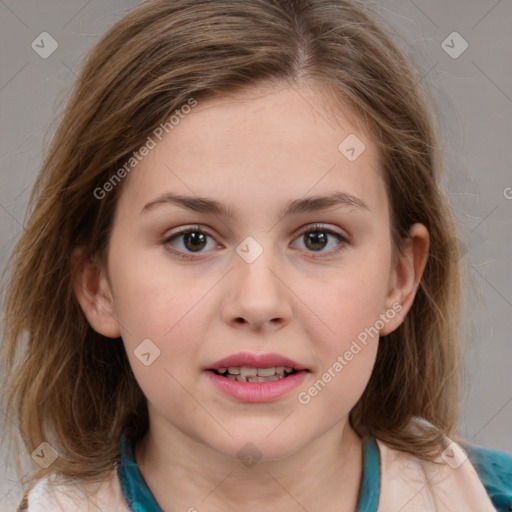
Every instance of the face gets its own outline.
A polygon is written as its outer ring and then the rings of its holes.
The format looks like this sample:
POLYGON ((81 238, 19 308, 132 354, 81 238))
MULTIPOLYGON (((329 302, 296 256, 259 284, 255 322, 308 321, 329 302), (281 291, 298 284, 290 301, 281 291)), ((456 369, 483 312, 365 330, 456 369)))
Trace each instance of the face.
POLYGON ((372 373, 378 345, 378 332, 385 335, 399 325, 399 277, 393 264, 388 202, 375 145, 368 133, 349 121, 348 111, 340 113, 335 122, 323 110, 323 96, 310 90, 287 88, 199 102, 128 175, 118 202, 108 253, 108 292, 112 299, 112 316, 118 326, 135 376, 148 401, 151 422, 232 458, 249 441, 269 460, 281 459, 301 449, 337 425, 342 425, 363 392, 372 373), (241 382, 212 372, 231 365, 235 374, 241 366, 252 368, 287 367, 285 377, 265 382, 241 382), (187 196, 191 200, 179 202, 173 196, 187 196), (331 202, 312 199, 330 196, 331 202))

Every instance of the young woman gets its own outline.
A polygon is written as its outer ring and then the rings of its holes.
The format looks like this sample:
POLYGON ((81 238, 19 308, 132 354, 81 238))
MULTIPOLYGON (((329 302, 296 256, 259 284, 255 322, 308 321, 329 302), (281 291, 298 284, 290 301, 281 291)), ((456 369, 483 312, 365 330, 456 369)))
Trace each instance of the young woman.
POLYGON ((35 468, 19 510, 226 511, 284 510, 289 511, 505 511, 512 505, 512 456, 470 445, 456 436, 458 370, 462 360, 457 343, 459 279, 456 239, 451 217, 438 184, 440 171, 434 129, 414 73, 384 30, 361 8, 345 0, 214 0, 144 1, 108 31, 87 56, 33 191, 31 215, 13 254, 5 308, 6 412, 16 421, 35 468))

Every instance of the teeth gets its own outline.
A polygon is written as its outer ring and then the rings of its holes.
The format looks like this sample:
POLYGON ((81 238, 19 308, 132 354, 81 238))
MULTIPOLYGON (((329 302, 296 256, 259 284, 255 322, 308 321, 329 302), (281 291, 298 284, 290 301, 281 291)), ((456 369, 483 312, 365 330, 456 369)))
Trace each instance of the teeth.
POLYGON ((256 368, 243 366, 241 367, 240 368, 240 375, 244 377, 255 376, 258 374, 258 369, 256 368))
POLYGON ((250 376, 246 377, 241 375, 233 375, 227 374, 226 377, 231 380, 235 380, 240 382, 253 383, 264 382, 268 382, 283 379, 285 375, 274 375, 265 377, 259 376, 250 376))
POLYGON ((236 367, 220 368, 217 370, 219 373, 223 373, 227 372, 232 375, 241 375, 246 377, 251 376, 261 376, 265 377, 270 376, 275 374, 280 375, 284 374, 285 372, 290 373, 293 371, 293 368, 278 367, 262 368, 258 368, 243 366, 241 367, 236 367))
POLYGON ((249 377, 247 378, 247 382, 251 383, 252 382, 267 382, 277 380, 279 380, 285 377, 275 375, 271 375, 271 376, 262 377, 262 376, 253 377, 249 377))
POLYGON ((257 375, 259 376, 266 377, 274 375, 276 372, 276 368, 274 367, 270 367, 272 368, 258 368, 257 371, 257 375))
POLYGON ((234 380, 245 382, 264 382, 276 380, 283 378, 294 371, 294 369, 290 367, 285 367, 281 366, 277 367, 259 368, 243 366, 241 367, 223 367, 218 369, 217 372, 227 378, 234 380))

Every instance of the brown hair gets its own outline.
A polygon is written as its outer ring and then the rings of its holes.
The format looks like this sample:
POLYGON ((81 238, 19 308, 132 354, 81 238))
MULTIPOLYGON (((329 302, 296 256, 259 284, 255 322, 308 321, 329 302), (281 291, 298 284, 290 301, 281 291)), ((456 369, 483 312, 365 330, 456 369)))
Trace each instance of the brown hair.
POLYGON ((85 246, 91 255, 101 255, 108 243, 113 214, 122 182, 99 201, 94 193, 139 149, 151 132, 191 98, 199 101, 258 85, 303 81, 331 92, 331 100, 348 103, 369 128, 379 149, 390 205, 393 244, 397 249, 413 223, 424 223, 431 237, 428 261, 412 308, 398 329, 381 340, 375 367, 366 390, 351 412, 350 423, 359 434, 369 433, 394 447, 429 460, 439 451, 444 435, 453 436, 458 412, 458 345, 459 275, 455 230, 445 201, 436 184, 441 165, 435 150, 437 137, 416 75, 387 32, 364 9, 344 0, 257 0, 235 2, 228 0, 160 0, 144 2, 113 26, 90 51, 73 88, 32 193, 30 217, 12 255, 4 312, 4 339, 1 358, 5 367, 6 414, 18 427, 28 453, 47 440, 61 455, 49 468, 34 472, 34 481, 52 472, 85 479, 101 475, 115 463, 119 439, 125 430, 135 442, 145 434, 148 424, 146 401, 132 373, 123 345, 100 335, 90 327, 74 295, 70 255, 74 247, 85 246), (408 428, 413 417, 424 418, 438 429, 424 427, 418 432, 408 428))

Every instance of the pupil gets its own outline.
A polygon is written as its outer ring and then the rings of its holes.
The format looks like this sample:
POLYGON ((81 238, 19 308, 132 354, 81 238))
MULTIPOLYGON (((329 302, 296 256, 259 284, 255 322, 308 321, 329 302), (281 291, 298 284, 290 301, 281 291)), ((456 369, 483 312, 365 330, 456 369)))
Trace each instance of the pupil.
POLYGON ((307 233, 306 238, 306 246, 311 249, 315 250, 324 248, 327 242, 327 238, 324 232, 317 231, 307 233), (312 245, 307 243, 310 239, 312 241, 312 245))
POLYGON ((184 233, 184 241, 185 245, 188 249, 193 251, 202 249, 206 244, 206 237, 204 233, 194 232, 189 233, 184 233), (195 245, 198 244, 200 245, 195 245))

